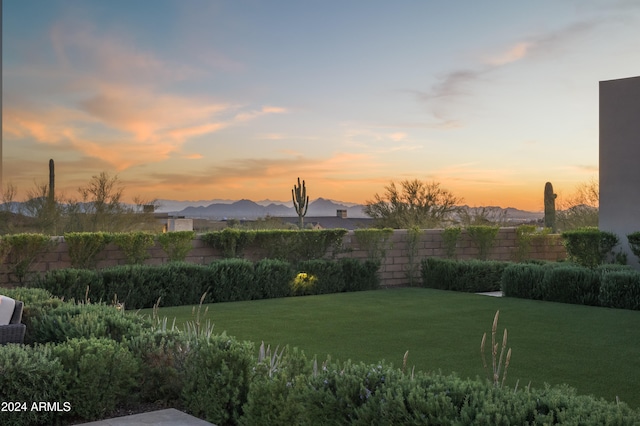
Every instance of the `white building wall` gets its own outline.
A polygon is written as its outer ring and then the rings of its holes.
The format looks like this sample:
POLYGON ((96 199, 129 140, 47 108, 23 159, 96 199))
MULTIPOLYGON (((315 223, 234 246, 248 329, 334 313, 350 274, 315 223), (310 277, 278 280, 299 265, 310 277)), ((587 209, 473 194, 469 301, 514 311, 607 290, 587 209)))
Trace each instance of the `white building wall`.
POLYGON ((640 264, 631 251, 626 236, 633 232, 640 231, 640 76, 622 79, 599 82, 599 120, 600 124, 599 141, 599 185, 600 189, 599 228, 604 231, 615 232, 619 237, 623 251, 627 253, 630 264, 640 269, 640 264))

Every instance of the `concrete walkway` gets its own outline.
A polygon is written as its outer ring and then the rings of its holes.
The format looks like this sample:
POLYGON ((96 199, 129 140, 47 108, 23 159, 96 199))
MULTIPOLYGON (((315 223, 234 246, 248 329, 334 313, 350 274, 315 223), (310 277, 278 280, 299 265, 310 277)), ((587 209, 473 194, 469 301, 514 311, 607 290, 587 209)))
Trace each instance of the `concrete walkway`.
POLYGON ((498 291, 494 292, 490 292, 480 293, 476 293, 476 294, 488 296, 497 297, 503 297, 503 295, 502 291, 498 291))
POLYGON ((135 426, 142 425, 165 426, 211 426, 213 424, 187 414, 172 408, 162 410, 103 420, 82 424, 76 426, 135 426))

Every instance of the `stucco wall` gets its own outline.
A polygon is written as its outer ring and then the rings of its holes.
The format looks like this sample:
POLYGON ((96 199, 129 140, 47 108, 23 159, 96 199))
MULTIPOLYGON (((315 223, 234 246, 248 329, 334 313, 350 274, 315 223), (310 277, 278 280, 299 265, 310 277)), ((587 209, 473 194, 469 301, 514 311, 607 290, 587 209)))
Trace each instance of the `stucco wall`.
POLYGON ((631 252, 626 235, 640 230, 640 77, 622 79, 599 82, 599 119, 600 123, 599 140, 599 185, 600 189, 599 228, 604 231, 614 232, 619 236, 622 248, 627 253, 630 264, 640 270, 640 265, 637 259, 631 252))
MULTIPOLYGON (((395 230, 390 240, 380 272, 383 286, 401 286, 410 284, 409 272, 412 268, 410 252, 408 245, 408 235, 406 230, 395 230)), ((419 261, 427 257, 445 257, 445 247, 442 237, 442 230, 425 230, 420 235, 415 248, 415 255, 413 259, 414 279, 419 280, 419 261)), ((67 268, 71 266, 66 244, 63 238, 59 238, 59 243, 51 250, 38 257, 31 270, 37 273, 55 269, 67 268)), ((489 253, 489 258, 496 260, 513 260, 517 252, 516 228, 500 228, 493 247, 489 253)), ((566 258, 566 251, 557 235, 551 235, 544 244, 532 244, 529 259, 557 260, 566 258)), ((192 248, 185 261, 198 264, 207 264, 222 257, 220 252, 207 245, 197 236, 192 243, 192 248)), ((98 256, 97 268, 101 268, 125 264, 126 260, 124 255, 116 245, 110 244, 98 256)), ((463 229, 457 243, 456 259, 477 259, 479 251, 463 229)), ((367 252, 357 244, 353 231, 349 231, 344 238, 344 247, 346 251, 338 256, 367 259, 367 252)), ((157 265, 168 262, 168 257, 158 244, 149 250, 150 258, 144 263, 157 265)), ((8 287, 16 285, 15 276, 9 274, 9 265, 0 265, 0 285, 8 287)), ((266 257, 259 247, 251 246, 245 250, 245 257, 252 260, 258 260, 266 257)))

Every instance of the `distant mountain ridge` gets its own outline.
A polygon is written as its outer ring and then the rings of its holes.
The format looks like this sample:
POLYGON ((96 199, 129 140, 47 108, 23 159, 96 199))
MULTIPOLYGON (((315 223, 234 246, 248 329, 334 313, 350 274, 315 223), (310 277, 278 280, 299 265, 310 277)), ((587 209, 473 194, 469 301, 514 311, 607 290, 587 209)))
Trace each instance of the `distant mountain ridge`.
MULTIPOLYGON (((256 202, 245 199, 235 201, 215 199, 207 201, 189 201, 157 200, 160 207, 157 211, 190 218, 233 219, 256 219, 268 216, 281 217, 296 217, 297 215, 291 201, 287 202, 267 199, 256 202)), ((310 202, 307 214, 310 217, 323 217, 336 216, 338 210, 347 210, 347 217, 354 218, 369 218, 364 212, 364 205, 319 198, 310 202)), ((543 218, 543 212, 532 212, 508 207, 504 209, 507 218, 513 221, 528 221, 543 218)), ((502 209, 499 207, 489 206, 488 209, 502 209)), ((469 205, 462 208, 472 209, 469 205)))

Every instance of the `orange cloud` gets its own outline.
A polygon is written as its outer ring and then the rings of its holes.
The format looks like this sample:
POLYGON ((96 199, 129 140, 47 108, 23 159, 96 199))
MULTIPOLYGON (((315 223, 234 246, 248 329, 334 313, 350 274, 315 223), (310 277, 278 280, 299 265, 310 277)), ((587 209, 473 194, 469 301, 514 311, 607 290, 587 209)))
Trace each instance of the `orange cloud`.
POLYGON ((521 59, 525 57, 529 51, 533 47, 533 43, 529 42, 520 42, 509 48, 505 51, 488 59, 487 61, 489 65, 496 66, 501 66, 521 59))

